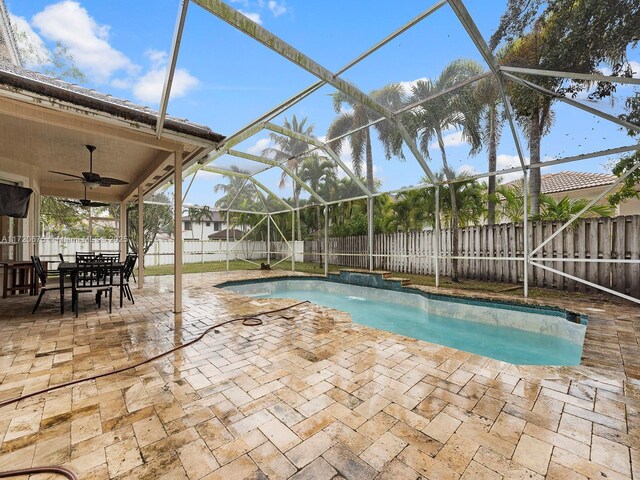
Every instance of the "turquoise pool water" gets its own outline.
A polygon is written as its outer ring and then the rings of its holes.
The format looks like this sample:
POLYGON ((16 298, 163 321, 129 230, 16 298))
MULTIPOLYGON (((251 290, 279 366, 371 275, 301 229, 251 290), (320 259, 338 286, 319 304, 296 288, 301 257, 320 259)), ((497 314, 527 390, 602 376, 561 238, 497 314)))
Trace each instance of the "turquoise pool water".
POLYGON ((579 365, 586 326, 569 321, 561 311, 528 308, 524 309, 498 303, 482 302, 476 304, 435 299, 416 294, 342 284, 319 280, 276 280, 227 285, 222 287, 243 295, 265 298, 287 298, 310 301, 317 304, 351 313, 353 322, 516 364, 543 365, 579 365))

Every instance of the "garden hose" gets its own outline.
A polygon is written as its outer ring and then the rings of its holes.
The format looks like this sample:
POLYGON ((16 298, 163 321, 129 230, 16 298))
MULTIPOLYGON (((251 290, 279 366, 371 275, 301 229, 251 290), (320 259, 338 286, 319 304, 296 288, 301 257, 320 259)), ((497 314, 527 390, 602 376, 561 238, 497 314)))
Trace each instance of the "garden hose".
MULTIPOLYGON (((13 398, 0 402, 0 408, 39 395, 70 386, 124 372, 152 362, 158 359, 190 346, 204 338, 207 334, 216 329, 225 325, 241 321, 244 326, 258 326, 263 323, 259 316, 277 313, 291 309, 303 304, 309 303, 309 301, 303 301, 282 308, 265 311, 224 321, 209 327, 196 337, 189 341, 173 348, 167 351, 131 365, 114 370, 67 382, 52 386, 21 396, 13 398)), ((78 480, 79 477, 72 471, 64 467, 58 466, 43 466, 0 472, 0 478, 4 478, 47 473, 57 474, 65 477, 70 480, 78 480)))

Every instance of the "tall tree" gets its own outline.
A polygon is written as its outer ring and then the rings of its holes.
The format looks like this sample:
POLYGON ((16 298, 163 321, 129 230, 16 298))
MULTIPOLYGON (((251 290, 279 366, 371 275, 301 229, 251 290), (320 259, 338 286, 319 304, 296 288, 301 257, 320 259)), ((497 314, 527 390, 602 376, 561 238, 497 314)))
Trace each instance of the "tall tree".
MULTIPOLYGON (((156 203, 144 205, 143 214, 143 252, 146 254, 155 241, 157 234, 161 232, 165 232, 169 233, 173 231, 173 208, 169 205, 171 201, 170 198, 163 194, 156 194, 150 198, 156 203)), ((138 209, 136 204, 128 208, 128 238, 129 248, 133 253, 138 253, 138 209)))
MULTIPOLYGON (((600 73, 601 64, 609 65, 613 75, 632 76, 627 56, 628 47, 636 47, 640 38, 640 3, 636 0, 518 0, 509 0, 499 25, 490 42, 491 48, 495 48, 502 42, 506 40, 508 53, 501 62, 508 65, 562 71, 585 73, 600 73)), ((550 119, 552 97, 541 98, 539 94, 528 92, 519 87, 510 97, 515 101, 514 107, 519 118, 525 120, 530 148, 531 163, 539 162, 541 139, 550 119)), ((523 76, 527 79, 561 95, 574 94, 591 87, 590 82, 569 80, 562 78, 523 76)), ((539 214, 540 180, 539 169, 531 169, 531 213, 539 214)), ((588 95, 593 98, 603 98, 615 91, 615 85, 607 82, 598 82, 596 88, 588 95)))
MULTIPOLYGON (((481 149, 480 118, 480 108, 474 98, 472 90, 465 89, 443 95, 410 111, 410 115, 406 117, 409 129, 418 139, 421 152, 429 159, 430 155, 429 146, 436 139, 441 154, 445 175, 448 181, 454 180, 453 171, 449 166, 444 139, 444 132, 453 129, 461 131, 462 136, 471 146, 470 154, 475 154, 481 149)), ((411 103, 420 101, 442 92, 455 85, 482 72, 483 67, 473 60, 458 59, 447 66, 436 80, 419 80, 412 87, 411 103)), ((459 224, 458 207, 454 189, 449 189, 452 217, 451 225, 452 231, 452 256, 458 256, 458 228, 459 224)), ((452 281, 458 282, 458 259, 452 259, 452 281)))
MULTIPOLYGON (((285 162, 292 171, 297 174, 303 161, 311 156, 311 154, 305 154, 309 148, 309 144, 303 141, 290 137, 271 133, 270 136, 276 147, 269 147, 262 151, 263 155, 273 157, 276 161, 285 162)), ((296 209, 297 231, 298 240, 302 240, 302 232, 300 220, 300 199, 301 187, 283 171, 281 176, 280 187, 283 189, 289 179, 292 183, 294 205, 296 209)), ((286 117, 283 124, 285 128, 309 137, 314 137, 314 125, 306 125, 307 121, 306 117, 299 121, 294 113, 290 122, 286 117)))
MULTIPOLYGON (((511 82, 508 87, 516 118, 522 126, 529 146, 529 159, 530 165, 538 165, 541 161, 541 147, 542 137, 548 133, 553 123, 554 115, 552 108, 553 97, 541 94, 519 83, 511 82)), ((501 62, 513 66, 541 68, 543 58, 540 46, 546 33, 544 29, 544 22, 538 22, 532 32, 517 39, 507 46, 501 62)), ((529 186, 531 215, 538 215, 540 211, 541 183, 541 173, 540 168, 534 168, 530 170, 529 186)), ((534 79, 537 83, 546 88, 554 88, 555 79, 548 77, 534 79)))
MULTIPOLYGON (((502 108, 502 98, 500 93, 499 86, 495 78, 492 76, 480 80, 477 84, 474 93, 476 100, 482 109, 481 128, 482 142, 486 147, 488 159, 488 172, 492 173, 496 171, 497 167, 497 150, 501 137, 505 118, 502 108)), ((487 221, 489 225, 494 225, 496 218, 496 205, 494 195, 496 191, 496 176, 491 174, 488 178, 487 213, 487 221)))
MULTIPOLYGON (((342 92, 333 93, 333 102, 334 110, 338 115, 331 124, 327 133, 329 139, 338 137, 378 119, 380 115, 342 92)), ((329 144, 339 155, 342 149, 346 138, 351 148, 351 156, 354 173, 359 177, 363 177, 363 163, 364 163, 367 186, 371 192, 376 188, 373 172, 373 158, 371 138, 371 127, 366 127, 346 137, 340 138, 329 144)), ((402 151, 402 138, 397 132, 395 124, 388 120, 383 120, 374 126, 378 133, 378 137, 384 148, 387 161, 393 156, 404 158, 402 151)), ((371 92, 370 97, 390 110, 395 111, 401 108, 405 101, 405 94, 401 84, 393 83, 371 92)))
MULTIPOLYGON (((300 178, 314 191, 318 193, 329 190, 331 184, 335 183, 336 175, 335 168, 332 162, 328 159, 317 154, 305 159, 300 168, 300 178)), ((317 239, 322 246, 321 235, 323 228, 321 218, 320 206, 316 205, 315 209, 316 213, 316 229, 317 239)))

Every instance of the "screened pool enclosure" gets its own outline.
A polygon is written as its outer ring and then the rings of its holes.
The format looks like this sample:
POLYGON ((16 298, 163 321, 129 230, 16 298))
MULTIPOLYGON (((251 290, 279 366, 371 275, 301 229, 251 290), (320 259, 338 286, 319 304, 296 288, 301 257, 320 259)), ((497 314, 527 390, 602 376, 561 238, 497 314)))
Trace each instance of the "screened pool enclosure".
MULTIPOLYGON (((569 255, 553 256, 554 248, 541 254, 585 213, 617 188, 639 165, 629 169, 562 224, 534 242, 529 214, 528 185, 533 172, 561 165, 593 161, 610 162, 622 154, 638 150, 640 146, 620 131, 640 132, 640 127, 620 118, 621 107, 606 100, 591 100, 585 96, 562 95, 541 85, 546 78, 585 82, 610 82, 629 89, 640 84, 639 78, 579 73, 500 65, 485 39, 491 34, 475 24, 475 11, 482 12, 480 2, 440 0, 339 68, 331 70, 221 0, 182 0, 179 9, 156 133, 160 139, 184 32, 188 30, 187 8, 193 3, 265 47, 265 54, 274 55, 274 69, 284 65, 282 58, 315 79, 308 86, 251 121, 224 140, 204 158, 192 164, 175 180, 175 211, 181 211, 194 179, 207 173, 213 178, 212 185, 226 178, 225 203, 214 208, 226 218, 227 261, 256 228, 266 226, 267 243, 264 257, 271 260, 271 239, 285 245, 285 251, 278 252, 281 261, 290 261, 294 270, 297 211, 310 208, 318 211, 322 244, 318 254, 328 272, 330 256, 342 255, 331 251, 329 229, 331 209, 352 201, 366 202, 367 234, 363 252, 343 254, 364 258, 369 269, 378 268, 381 257, 420 257, 432 263, 437 287, 442 274, 439 260, 518 262, 517 276, 524 286, 524 296, 528 297, 530 270, 535 268, 638 303, 637 297, 581 277, 577 269, 572 274, 558 267, 565 263, 606 265, 640 264, 638 253, 626 249, 613 258, 601 258, 597 255, 582 256, 579 249, 569 255), (518 238, 522 238, 522 248, 506 248, 503 255, 468 255, 453 255, 450 247, 442 244, 440 200, 444 188, 458 182, 502 176, 522 185, 524 211, 518 238), (428 153, 431 147, 437 154, 437 140, 407 126, 414 115, 432 115, 450 102, 470 100, 483 82, 494 86, 506 127, 497 169, 460 177, 437 173, 451 169, 452 158, 447 159, 442 141, 442 159, 428 153), (379 252, 374 241, 374 206, 377 196, 431 189, 434 195, 434 223, 428 253, 379 252), (526 136, 516 118, 508 87, 515 85, 553 100, 557 115, 580 115, 592 128, 574 130, 571 122, 555 122, 553 134, 565 137, 573 150, 559 149, 550 141, 537 164, 528 163, 526 136), (453 61, 459 49, 472 53, 476 67, 444 83, 424 79, 418 64, 414 67, 417 80, 407 87, 401 78, 393 78, 394 56, 389 47, 418 48, 426 38, 437 42, 435 48, 450 50, 453 61), (385 145, 385 154, 372 159, 371 173, 392 167, 406 173, 404 185, 394 185, 381 178, 373 185, 344 151, 376 134, 385 145), (319 138, 289 121, 295 107, 307 113, 312 122, 314 109, 333 110, 332 99, 337 113, 356 120, 344 124, 340 134, 319 138), (297 161, 314 156, 329 164, 338 179, 346 179, 352 190, 321 188, 297 169, 297 161), (384 85, 367 85, 366 70, 358 69, 369 61, 388 72, 390 83, 404 100, 399 102, 384 85), (246 227, 242 237, 234 242, 229 236, 233 214, 260 215, 260 220, 246 227), (253 147, 258 137, 266 135, 296 144, 285 156, 272 145, 260 151, 253 147), (294 186, 304 206, 286 201, 277 184, 294 186), (438 39, 431 37, 430 22, 448 25, 449 33, 438 39), (285 235, 274 218, 290 217, 290 236, 285 235), (246 209, 245 195, 252 195, 256 200, 246 209), (180 180, 191 178, 183 193, 180 180), (421 86, 430 88, 417 95, 421 86), (388 159, 405 160, 390 164, 388 159)), ((464 142, 464 131, 454 128, 449 135, 461 135, 464 142)), ((430 62, 426 51, 421 62, 430 62)), ((222 28, 222 23, 213 23, 212 28, 222 28)), ((331 57, 331 52, 322 52, 321 57, 331 57)), ((202 51, 203 62, 210 53, 202 51)), ((360 160, 369 153, 362 150, 360 160)))

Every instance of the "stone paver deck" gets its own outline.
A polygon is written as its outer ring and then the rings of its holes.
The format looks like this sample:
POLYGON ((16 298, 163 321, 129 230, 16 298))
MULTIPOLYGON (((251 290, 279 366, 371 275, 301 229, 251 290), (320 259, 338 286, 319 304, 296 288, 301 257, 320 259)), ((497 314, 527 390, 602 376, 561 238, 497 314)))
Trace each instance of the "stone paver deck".
MULTIPOLYGON (((187 349, 132 371, 54 391, 0 408, 0 470, 43 465, 64 465, 84 479, 128 478, 135 479, 394 479, 611 479, 640 478, 640 311, 637 307, 571 303, 570 299, 556 303, 591 314, 581 367, 522 367, 351 323, 348 315, 306 304, 265 319, 263 326, 228 325, 187 349)), ((46 387, 131 364, 191 339, 208 326, 233 316, 263 311, 292 302, 277 300, 250 300, 213 287, 223 280, 278 274, 274 272, 235 272, 185 275, 185 313, 176 317, 171 313, 172 277, 147 277, 144 291, 134 291, 137 303, 108 313, 85 301, 76 320, 71 313, 59 316, 54 294, 44 298, 39 314, 30 315, 34 297, 0 300, 0 401, 46 387)))

